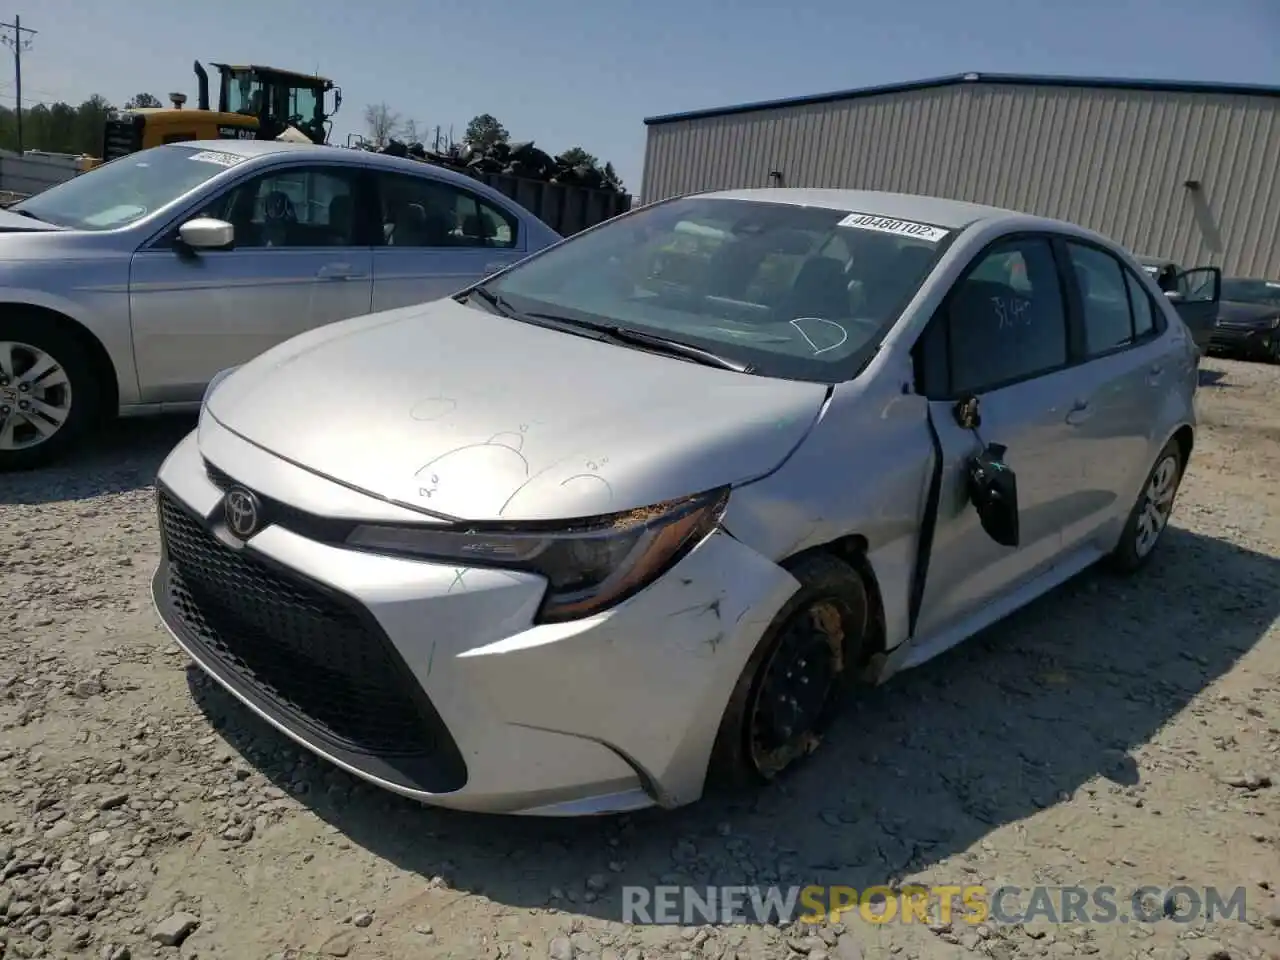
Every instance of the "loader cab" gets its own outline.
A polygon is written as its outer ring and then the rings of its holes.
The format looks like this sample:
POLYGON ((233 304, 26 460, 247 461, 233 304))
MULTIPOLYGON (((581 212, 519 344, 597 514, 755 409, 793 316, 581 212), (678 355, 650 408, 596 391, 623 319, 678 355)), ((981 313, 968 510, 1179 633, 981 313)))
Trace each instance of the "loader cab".
POLYGON ((257 139, 275 139, 291 125, 317 144, 326 143, 332 125, 330 119, 340 108, 342 91, 326 78, 256 65, 232 65, 211 63, 219 72, 218 111, 224 114, 238 114, 258 120, 257 139), (326 97, 331 91, 334 95, 332 109, 327 108, 326 97))

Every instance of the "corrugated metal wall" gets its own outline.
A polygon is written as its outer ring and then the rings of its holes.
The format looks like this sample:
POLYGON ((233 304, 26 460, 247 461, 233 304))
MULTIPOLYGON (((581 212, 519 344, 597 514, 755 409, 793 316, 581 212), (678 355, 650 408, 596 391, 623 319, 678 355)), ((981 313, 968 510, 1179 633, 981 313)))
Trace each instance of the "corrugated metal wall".
POLYGON ((702 190, 769 185, 770 170, 782 171, 785 186, 845 187, 918 193, 985 203, 1076 222, 1110 236, 1137 253, 1166 256, 1186 265, 1216 264, 1229 275, 1280 276, 1280 97, 974 83, 708 118, 670 121, 649 126, 642 194, 648 202, 702 190), (1199 180, 1200 192, 1183 186, 1186 180, 1199 180))

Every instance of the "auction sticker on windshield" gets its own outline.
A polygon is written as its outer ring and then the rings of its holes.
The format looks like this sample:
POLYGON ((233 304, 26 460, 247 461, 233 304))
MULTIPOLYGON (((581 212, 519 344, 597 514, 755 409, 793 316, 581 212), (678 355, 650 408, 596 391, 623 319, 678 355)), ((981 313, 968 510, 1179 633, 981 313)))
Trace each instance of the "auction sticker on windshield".
POLYGON ((191 160, 215 164, 224 167, 232 167, 244 161, 244 157, 233 154, 214 151, 201 151, 190 156, 191 160))
POLYGON ((925 240, 932 242, 938 242, 948 235, 949 230, 927 224, 861 213, 852 213, 839 222, 838 226, 874 231, 925 240))

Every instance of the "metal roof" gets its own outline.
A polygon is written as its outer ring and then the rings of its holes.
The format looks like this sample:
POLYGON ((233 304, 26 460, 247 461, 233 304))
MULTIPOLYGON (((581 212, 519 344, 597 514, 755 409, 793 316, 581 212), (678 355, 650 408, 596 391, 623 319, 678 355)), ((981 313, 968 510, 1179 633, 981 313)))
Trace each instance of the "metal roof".
POLYGON ((917 91, 963 84, 991 84, 1127 90, 1215 95, 1241 95, 1280 98, 1280 86, 1191 81, 1052 76, 968 72, 949 76, 743 104, 647 117, 643 120, 646 127, 684 120, 705 119, 785 107, 817 105, 859 98, 917 91))

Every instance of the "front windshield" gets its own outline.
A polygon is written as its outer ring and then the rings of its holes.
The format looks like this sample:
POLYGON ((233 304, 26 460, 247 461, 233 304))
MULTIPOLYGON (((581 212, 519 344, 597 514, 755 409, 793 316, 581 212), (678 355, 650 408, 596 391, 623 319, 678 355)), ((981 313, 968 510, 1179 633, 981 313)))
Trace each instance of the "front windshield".
POLYGON ((1280 307, 1280 282, 1255 279, 1230 278, 1222 280, 1221 299, 1230 301, 1280 307))
POLYGON ((529 260, 484 286, 520 312, 550 314, 584 322, 617 326, 680 341, 746 365, 762 375, 836 383, 853 375, 895 321, 932 268, 950 231, 932 225, 836 210, 780 203, 693 197, 649 206, 573 239, 529 260))
POLYGON ((9 208, 51 224, 80 230, 99 231, 123 227, 169 204, 244 159, 235 155, 174 145, 167 145, 124 156, 48 189, 9 208))

